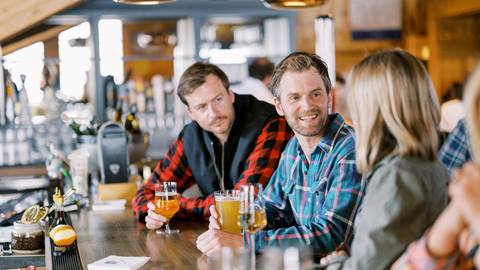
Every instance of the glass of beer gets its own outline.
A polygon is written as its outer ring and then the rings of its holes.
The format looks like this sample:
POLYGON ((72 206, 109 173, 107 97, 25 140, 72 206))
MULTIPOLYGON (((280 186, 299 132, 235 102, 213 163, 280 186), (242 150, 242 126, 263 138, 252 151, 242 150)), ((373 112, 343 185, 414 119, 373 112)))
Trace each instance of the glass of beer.
POLYGON ((263 194, 263 189, 262 185, 257 183, 258 184, 252 184, 242 185, 240 188, 240 209, 238 214, 239 216, 239 224, 243 230, 244 236, 244 242, 246 251, 248 250, 250 254, 250 263, 251 269, 255 269, 255 233, 258 231, 263 229, 267 224, 265 206, 262 194, 263 194), (250 237, 249 246, 248 248, 246 243, 247 236, 250 237))
POLYGON ((222 230, 226 232, 237 234, 241 234, 241 228, 238 223, 238 215, 240 207, 240 199, 238 190, 227 190, 223 191, 218 191, 214 192, 215 201, 215 205, 216 209, 219 214, 219 222, 222 230))
POLYGON ((179 211, 180 207, 177 196, 177 187, 176 182, 163 182, 156 185, 155 198, 154 205, 155 203, 155 212, 160 215, 166 218, 165 229, 159 229, 155 232, 158 234, 164 234, 168 235, 172 234, 179 233, 179 229, 170 229, 169 224, 169 220, 179 211))

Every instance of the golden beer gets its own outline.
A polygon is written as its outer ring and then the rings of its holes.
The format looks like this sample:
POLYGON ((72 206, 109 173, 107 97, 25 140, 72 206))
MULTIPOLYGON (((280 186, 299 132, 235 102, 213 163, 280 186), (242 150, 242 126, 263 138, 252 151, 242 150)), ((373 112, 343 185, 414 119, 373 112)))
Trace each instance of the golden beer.
POLYGON ((178 212, 180 208, 176 193, 173 194, 169 193, 168 196, 163 193, 156 192, 155 197, 155 202, 154 200, 155 208, 155 212, 158 214, 163 216, 169 220, 170 219, 178 212))
POLYGON ((226 232, 237 234, 241 234, 241 228, 238 224, 238 215, 240 208, 240 200, 238 195, 238 191, 234 190, 228 190, 223 193, 221 192, 215 192, 215 206, 217 211, 219 215, 219 222, 222 230, 226 232))
POLYGON ((265 210, 255 210, 254 215, 254 216, 250 213, 241 213, 240 212, 238 220, 239 219, 238 225, 244 228, 247 232, 251 233, 255 233, 258 231, 263 229, 267 225, 267 221, 266 214, 265 210))

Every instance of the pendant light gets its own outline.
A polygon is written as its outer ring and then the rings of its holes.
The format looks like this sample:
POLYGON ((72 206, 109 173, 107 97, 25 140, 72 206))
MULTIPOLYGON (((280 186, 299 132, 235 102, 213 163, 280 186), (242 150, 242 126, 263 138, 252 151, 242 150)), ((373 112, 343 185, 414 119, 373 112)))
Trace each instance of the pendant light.
POLYGON ((114 2, 127 4, 138 5, 147 5, 162 4, 175 2, 177 0, 113 0, 114 2))
POLYGON ((325 0, 261 0, 264 4, 267 7, 275 9, 301 9, 315 7, 322 5, 327 1, 325 0))

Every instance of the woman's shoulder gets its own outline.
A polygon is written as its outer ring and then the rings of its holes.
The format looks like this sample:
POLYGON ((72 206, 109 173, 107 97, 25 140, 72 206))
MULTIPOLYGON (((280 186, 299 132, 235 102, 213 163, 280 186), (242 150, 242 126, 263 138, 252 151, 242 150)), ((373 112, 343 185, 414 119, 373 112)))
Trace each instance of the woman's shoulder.
POLYGON ((413 187, 425 188, 429 186, 435 186, 446 187, 449 180, 449 176, 447 171, 443 165, 439 161, 435 160, 433 161, 425 160, 415 157, 408 157, 395 155, 397 156, 390 156, 380 162, 381 165, 371 174, 371 182, 380 181, 384 184, 388 180, 390 185, 413 187))

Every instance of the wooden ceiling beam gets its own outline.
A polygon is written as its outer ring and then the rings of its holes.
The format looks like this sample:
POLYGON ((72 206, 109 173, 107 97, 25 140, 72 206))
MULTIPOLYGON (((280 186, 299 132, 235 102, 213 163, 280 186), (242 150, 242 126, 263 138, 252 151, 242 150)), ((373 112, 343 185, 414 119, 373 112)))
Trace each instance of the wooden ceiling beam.
POLYGON ((49 29, 42 32, 37 33, 13 43, 5 45, 2 49, 3 49, 3 54, 6 55, 10 53, 30 45, 36 42, 43 41, 47 40, 56 36, 60 33, 66 30, 72 26, 62 25, 64 26, 55 26, 49 29))
POLYGON ((16 35, 37 25, 51 16, 65 10, 84 2, 84 0, 1 0, 0 3, 0 26, 0 43, 16 35))
POLYGON ((435 4, 437 12, 438 12, 437 17, 441 18, 450 17, 469 14, 480 13, 480 1, 476 0, 457 0, 453 1, 451 0, 437 0, 435 4))

